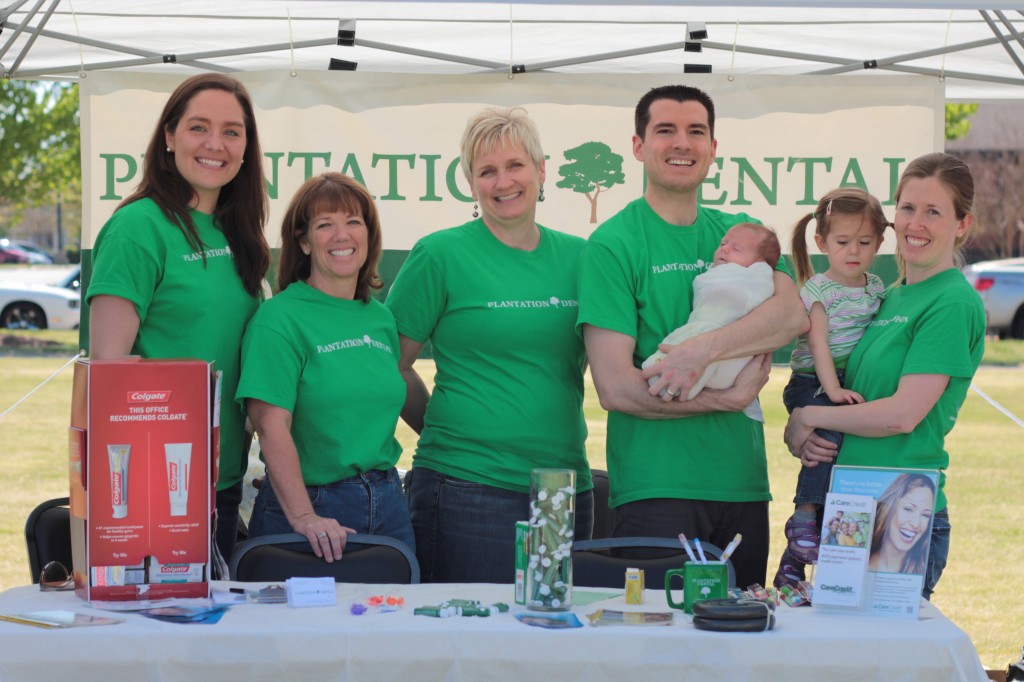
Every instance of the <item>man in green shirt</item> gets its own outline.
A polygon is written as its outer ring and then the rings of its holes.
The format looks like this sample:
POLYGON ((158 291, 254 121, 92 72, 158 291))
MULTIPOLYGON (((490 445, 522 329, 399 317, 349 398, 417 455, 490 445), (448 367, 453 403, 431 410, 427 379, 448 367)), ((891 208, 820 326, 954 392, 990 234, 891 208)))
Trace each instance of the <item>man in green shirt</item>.
POLYGON ((639 368, 668 332, 685 323, 691 311, 693 279, 708 268, 725 232, 738 222, 755 222, 750 216, 709 210, 698 205, 699 189, 715 159, 714 104, 704 91, 686 86, 664 86, 648 92, 637 105, 634 157, 643 163, 647 179, 646 193, 594 231, 585 249, 580 278, 578 330, 582 332, 601 405, 609 411, 607 447, 612 506, 616 508, 615 536, 676 536, 680 531, 723 548, 738 531, 745 539, 732 557, 739 586, 764 582, 769 540, 767 503, 770 499, 762 425, 741 413, 767 381, 771 352, 807 330, 808 322, 793 282, 785 271, 774 272, 775 295, 738 321, 670 348, 662 361, 643 371, 639 368), (728 390, 704 390, 692 400, 680 401, 710 363, 746 355, 756 356, 728 390), (660 379, 649 386, 646 378, 658 375, 660 379))

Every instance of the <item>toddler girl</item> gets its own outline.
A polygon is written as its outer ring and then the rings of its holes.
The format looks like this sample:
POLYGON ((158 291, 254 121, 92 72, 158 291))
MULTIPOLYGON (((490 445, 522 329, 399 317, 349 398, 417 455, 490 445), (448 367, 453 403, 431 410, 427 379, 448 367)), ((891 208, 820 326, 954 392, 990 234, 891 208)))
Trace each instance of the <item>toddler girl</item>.
MULTIPOLYGON (((864 402, 863 396, 842 387, 846 361, 876 313, 883 297, 883 284, 877 276, 868 272, 883 239, 883 232, 889 224, 877 199, 857 188, 840 188, 827 193, 820 201, 815 211, 798 222, 793 231, 792 254, 801 288, 801 297, 810 317, 810 330, 799 339, 791 357, 792 377, 783 394, 783 401, 790 414, 795 408, 811 405, 851 404, 864 402), (814 239, 819 250, 828 256, 829 268, 825 273, 814 274, 807 251, 806 229, 812 218, 816 222, 814 239)), ((788 542, 773 583, 779 588, 805 579, 805 565, 817 562, 819 544, 818 515, 824 504, 832 465, 820 463, 813 467, 802 466, 794 500, 797 509, 784 526, 788 542)), ((841 446, 842 433, 818 430, 819 435, 841 446)))

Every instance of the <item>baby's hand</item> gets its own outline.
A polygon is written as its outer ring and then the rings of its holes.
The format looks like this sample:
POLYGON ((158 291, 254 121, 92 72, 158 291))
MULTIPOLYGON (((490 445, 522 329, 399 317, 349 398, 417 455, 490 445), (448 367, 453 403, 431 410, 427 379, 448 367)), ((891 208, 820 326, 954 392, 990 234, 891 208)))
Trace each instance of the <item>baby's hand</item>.
POLYGON ((865 402, 863 396, 854 391, 842 388, 839 388, 832 391, 827 391, 827 396, 833 403, 840 404, 856 404, 865 402))

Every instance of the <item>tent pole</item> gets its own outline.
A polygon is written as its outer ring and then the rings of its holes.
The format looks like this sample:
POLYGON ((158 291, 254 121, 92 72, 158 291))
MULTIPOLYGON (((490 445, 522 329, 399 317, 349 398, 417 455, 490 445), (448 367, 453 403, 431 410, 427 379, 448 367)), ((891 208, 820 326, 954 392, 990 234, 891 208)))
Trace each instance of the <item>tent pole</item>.
MULTIPOLYGON (((198 60, 228 56, 233 56, 266 52, 324 46, 337 44, 336 37, 290 43, 281 43, 240 48, 171 55, 175 63, 193 64, 198 60)), ((371 41, 361 40, 357 38, 354 43, 360 46, 488 68, 508 67, 497 62, 415 49, 371 41)), ((133 59, 86 64, 86 70, 90 71, 138 66, 160 63, 168 59, 163 55, 152 55, 133 59)), ((82 67, 76 64, 49 68, 44 71, 34 72, 25 72, 22 77, 37 75, 79 71, 82 67)), ((238 70, 222 67, 207 67, 226 72, 234 72, 238 70)))
MULTIPOLYGON (((876 60, 877 66, 881 68, 909 61, 967 50, 992 45, 998 42, 998 38, 987 38, 980 40, 910 53, 895 56, 876 60)), ((863 60, 854 62, 843 60, 844 66, 825 69, 812 72, 812 75, 831 75, 862 70, 864 67, 863 60)))
MULTIPOLYGON (((163 56, 152 51, 121 44, 78 36, 43 28, 39 36, 65 41, 71 43, 100 48, 114 52, 121 52, 127 54, 132 54, 142 57, 161 57, 163 56)), ((191 65, 214 71, 225 71, 225 67, 219 65, 203 63, 198 61, 190 61, 191 65)), ((76 69, 81 69, 80 65, 76 69)))
POLYGON ((14 77, 17 73, 18 69, 28 54, 43 28, 50 19, 60 0, 53 0, 41 20, 31 33, 21 52, 9 70, 10 77, 14 77))
MULTIPOLYGON (((1018 69, 1024 74, 1024 62, 1022 62, 1002 33, 991 19, 986 10, 979 10, 981 14, 992 31, 997 36, 1013 62, 1017 65, 1018 69)), ((1018 43, 1024 46, 1021 35, 1007 19, 1005 15, 1001 11, 995 10, 996 15, 1014 37, 1018 43)))
POLYGON ((10 16, 29 0, 17 0, 4 9, 0 11, 0 23, 6 22, 7 18, 10 16))
MULTIPOLYGON (((581 64, 619 58, 667 51, 680 50, 684 48, 685 43, 677 42, 619 51, 580 56, 580 57, 540 62, 525 66, 525 71, 533 72, 565 66, 581 64)), ((492 69, 496 72, 508 71, 508 64, 492 69)))
POLYGON ((509 65, 491 60, 485 60, 405 47, 356 38, 354 44, 359 46, 440 60, 500 70, 507 70, 509 65))
MULTIPOLYGON (((276 44, 174 55, 155 55, 143 57, 138 59, 120 60, 87 64, 85 68, 90 71, 139 66, 170 61, 180 64, 192 64, 204 59, 226 56, 233 56, 292 49, 293 44, 289 43, 276 44)), ((23 77, 55 73, 77 72, 82 68, 79 64, 67 66, 59 66, 33 72, 24 72, 23 77)), ((336 44, 336 37, 294 43, 294 48, 320 46, 336 44)), ((222 72, 229 73, 238 72, 238 69, 219 66, 214 67, 208 66, 222 72)))
POLYGON ((29 12, 24 23, 16 25, 16 29, 7 42, 0 50, 0 59, 3 58, 14 43, 24 30, 25 27, 35 15, 45 0, 37 0, 36 4, 29 12))
POLYGON ((1024 79, 995 76, 977 73, 943 70, 902 65, 879 66, 879 69, 931 76, 975 81, 1020 86, 1024 86, 1024 79))

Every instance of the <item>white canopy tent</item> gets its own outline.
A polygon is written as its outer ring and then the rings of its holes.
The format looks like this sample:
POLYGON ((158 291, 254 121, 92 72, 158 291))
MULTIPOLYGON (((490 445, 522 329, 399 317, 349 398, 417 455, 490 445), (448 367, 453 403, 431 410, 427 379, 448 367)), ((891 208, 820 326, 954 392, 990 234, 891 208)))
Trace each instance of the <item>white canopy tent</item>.
POLYGON ((784 0, 711 3, 653 0, 632 3, 574 0, 558 2, 337 2, 325 0, 174 0, 12 0, 0 10, 0 74, 17 78, 74 80, 94 71, 112 69, 187 75, 198 70, 237 71, 356 69, 361 72, 456 73, 504 72, 514 79, 515 74, 540 71, 568 73, 695 73, 777 75, 918 74, 945 82, 947 101, 1024 99, 1024 3, 989 0, 816 0, 784 0))

